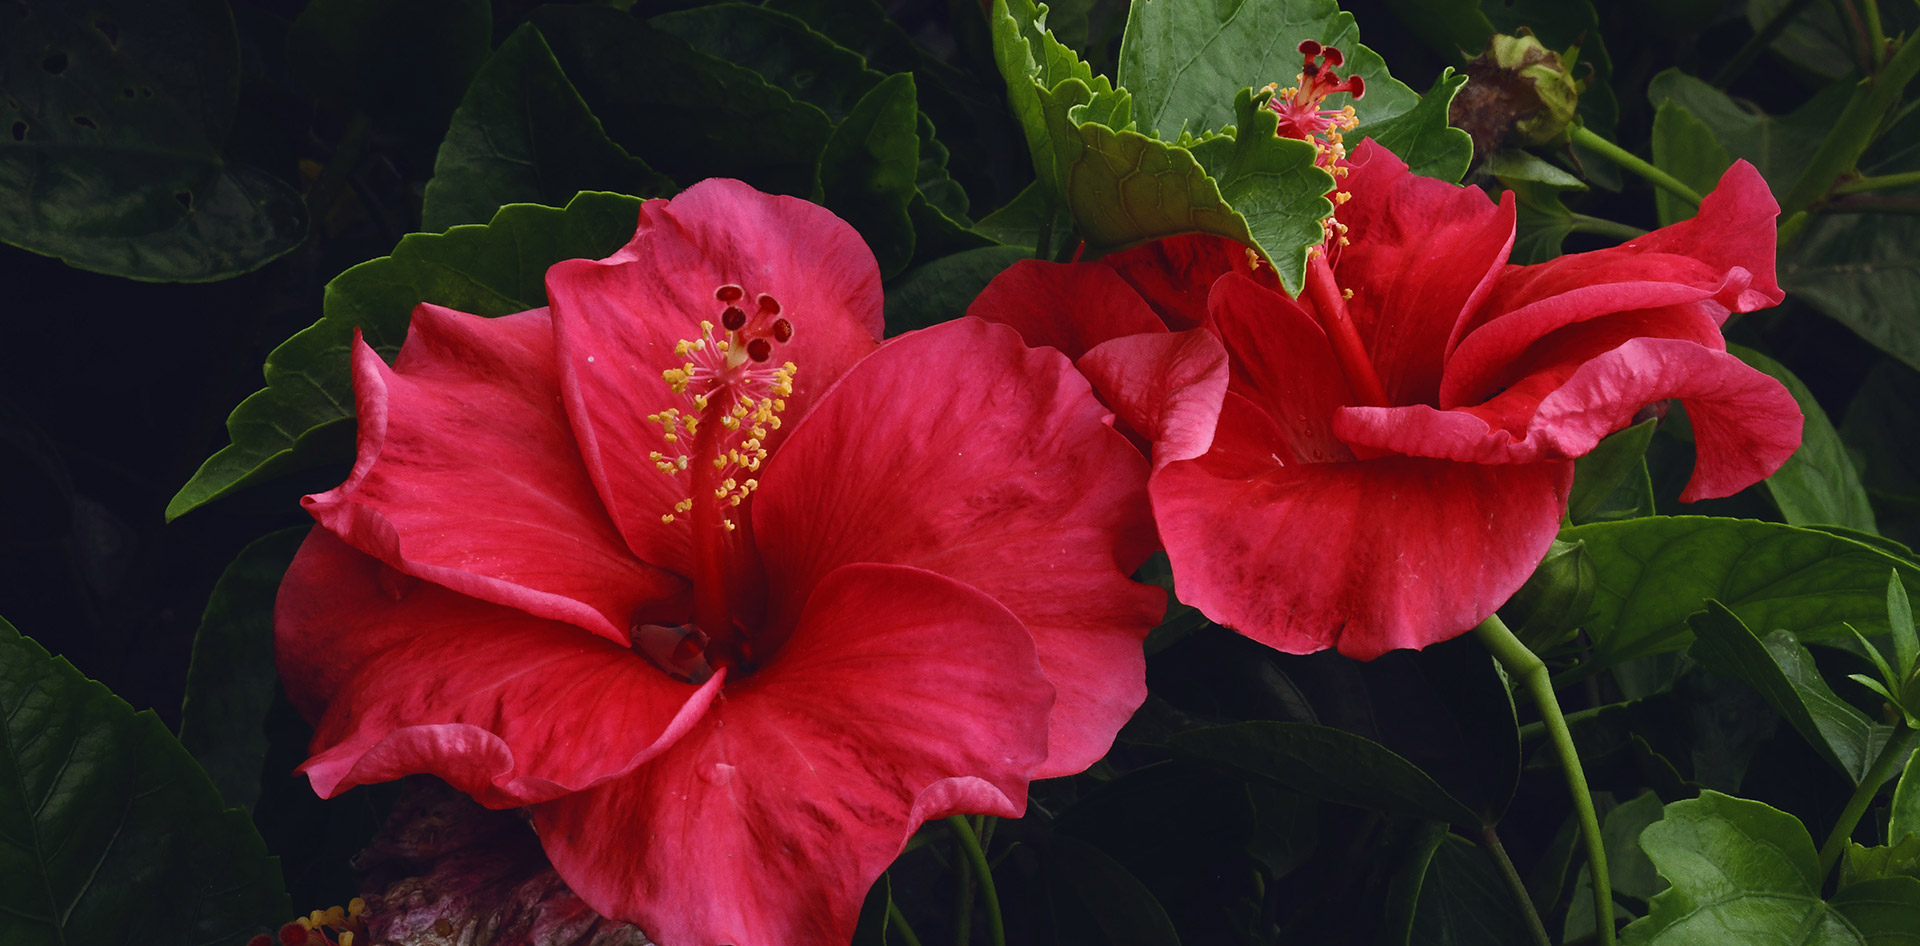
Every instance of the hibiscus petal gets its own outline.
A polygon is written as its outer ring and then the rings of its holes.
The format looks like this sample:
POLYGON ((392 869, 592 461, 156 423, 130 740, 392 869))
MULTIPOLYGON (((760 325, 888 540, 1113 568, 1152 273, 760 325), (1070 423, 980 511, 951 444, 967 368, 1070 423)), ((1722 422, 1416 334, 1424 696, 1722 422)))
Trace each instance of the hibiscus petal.
POLYGON ((1209 289, 1217 278, 1230 272, 1250 277, 1269 289, 1280 288, 1272 267, 1265 264, 1253 265, 1258 258, 1245 245, 1219 236, 1195 234, 1165 238, 1100 258, 1100 265, 1111 268, 1136 291, 1167 326, 1176 332, 1197 327, 1207 322, 1209 289))
POLYGON ((1476 308, 1505 264, 1514 239, 1516 209, 1510 194, 1496 204, 1480 190, 1415 175, 1393 154, 1368 139, 1355 152, 1350 172, 1340 188, 1353 196, 1337 210, 1336 218, 1349 228, 1335 258, 1335 275, 1352 293, 1348 309, 1392 404, 1433 403, 1439 389, 1445 350, 1459 322, 1476 308))
POLYGON ((1282 441, 1271 448, 1286 462, 1316 462, 1351 458, 1351 453, 1333 434, 1332 420, 1335 410, 1356 400, 1322 328, 1293 300, 1236 274, 1217 280, 1211 298, 1211 317, 1230 356, 1232 390, 1257 405, 1282 432, 1282 441))
POLYGON ((1775 218, 1779 209, 1758 172, 1744 162, 1737 162, 1703 203, 1697 216, 1613 248, 1563 256, 1539 265, 1507 268, 1477 315, 1450 347, 1439 403, 1449 407, 1483 400, 1506 383, 1501 370, 1542 337, 1563 326, 1618 312, 1693 304, 1710 310, 1717 325, 1729 311, 1744 312, 1776 304, 1784 297, 1775 280, 1775 218))
POLYGON ((978 590, 928 571, 892 565, 854 564, 837 570, 817 585, 794 634, 770 665, 726 689, 705 720, 670 750, 628 777, 533 809, 542 841, 561 876, 598 912, 636 923, 658 942, 782 946, 837 946, 850 940, 867 889, 900 852, 923 816, 962 809, 1016 817, 1024 808, 1028 771, 1044 756, 1051 689, 1039 670, 1030 640, 1016 617, 978 590))
POLYGON ((1693 427, 1698 458, 1692 475, 1680 498, 1685 502, 1730 495, 1771 475, 1799 448, 1803 418, 1795 400, 1778 381, 1728 354, 1685 342, 1663 339, 1637 339, 1584 364, 1567 382, 1542 401, 1533 426, 1538 435, 1563 456, 1582 456, 1607 434, 1626 425, 1641 405, 1670 398, 1680 398, 1693 427))
POLYGON ((316 520, 355 547, 400 570, 471 596, 591 630, 624 646, 631 610, 642 600, 673 595, 683 582, 634 558, 609 519, 582 464, 558 395, 550 322, 544 309, 489 319, 422 304, 393 369, 358 339, 353 352, 360 456, 343 485, 302 500, 316 520))
POLYGON ((882 297, 877 265, 859 234, 824 208, 796 198, 763 194, 738 181, 714 179, 698 183, 671 200, 645 203, 634 240, 608 260, 569 260, 553 266, 546 277, 558 342, 563 395, 590 477, 628 544, 643 560, 678 570, 687 557, 687 517, 668 525, 660 517, 687 495, 686 479, 661 475, 649 453, 678 453, 648 416, 668 408, 686 408, 687 399, 673 392, 660 373, 684 363, 673 351, 679 339, 700 339, 702 319, 718 324, 726 304, 714 295, 723 284, 743 287, 749 312, 758 293, 772 294, 795 330, 791 343, 775 350, 778 359, 796 362, 798 371, 784 418, 790 423, 803 415, 812 400, 876 345, 882 333, 882 297))
POLYGON ((1396 648, 1419 648, 1460 635, 1486 618, 1527 580, 1557 533, 1574 471, 1570 461, 1488 466, 1419 458, 1393 457, 1351 462, 1291 465, 1254 478, 1223 479, 1210 474, 1201 460, 1170 463, 1151 482, 1154 507, 1182 600, 1224 625, 1286 653, 1308 653, 1334 646, 1350 657, 1369 659, 1396 648))
POLYGON ((1152 443, 1152 461, 1155 469, 1173 460, 1189 459, 1208 452, 1228 384, 1228 357, 1217 336, 1201 328, 1179 333, 1140 334, 1116 338, 1100 344, 1077 361, 1077 366, 1124 422, 1152 443))
POLYGON ((1135 291, 1106 266, 1093 263, 1062 264, 1025 259, 1010 266, 991 281, 969 306, 966 315, 1013 326, 1031 347, 1055 347, 1076 361, 1091 348, 1111 339, 1141 333, 1166 333, 1166 327, 1135 291))
POLYGON ((458 594, 429 582, 395 574, 378 560, 352 549, 321 527, 306 540, 282 583, 275 611, 276 657, 292 703, 316 723, 312 757, 301 767, 324 798, 357 786, 422 773, 437 775, 490 808, 512 807, 555 798, 624 774, 673 744, 706 709, 725 677, 721 673, 701 687, 674 681, 627 649, 586 631, 458 594))
POLYGON ((768 575, 774 627, 790 627, 811 589, 841 564, 884 562, 922 567, 970 584, 1007 606, 1032 632, 1042 666, 1061 696, 1052 718, 1051 755, 1039 778, 1080 771, 1106 753, 1116 732, 1145 697, 1142 639, 1163 613, 1163 593, 1127 579, 1155 546, 1144 490, 1147 463, 1127 441, 1104 422, 1107 412, 1059 352, 1028 348, 1006 327, 966 318, 896 338, 856 368, 794 432, 770 464, 754 503, 753 527, 768 575))

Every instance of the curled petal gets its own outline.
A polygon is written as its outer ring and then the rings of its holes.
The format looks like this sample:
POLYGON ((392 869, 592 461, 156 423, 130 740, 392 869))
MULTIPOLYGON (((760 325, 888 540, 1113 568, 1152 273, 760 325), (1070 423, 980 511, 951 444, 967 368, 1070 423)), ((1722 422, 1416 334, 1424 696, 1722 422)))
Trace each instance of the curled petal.
POLYGON ((1127 579, 1155 546, 1145 494, 1146 462, 1105 420, 1108 414, 1062 354, 1048 349, 1029 349, 1008 327, 964 319, 895 338, 854 370, 793 433, 770 463, 753 511, 753 528, 764 558, 776 626, 792 626, 794 612, 829 571, 852 562, 885 562, 925 568, 962 581, 988 594, 1019 616, 1033 636, 1041 665, 1061 696, 1052 716, 1052 753, 1039 778, 1081 771, 1104 754, 1118 730, 1146 696, 1141 640, 1162 614, 1163 593, 1127 579))
POLYGON ((311 758, 301 767, 324 798, 357 786, 423 773, 438 776, 489 807, 503 808, 549 800, 624 774, 670 746, 697 720, 718 691, 723 674, 699 688, 672 680, 626 648, 585 631, 478 600, 394 571, 317 527, 303 545, 281 586, 275 612, 276 656, 291 702, 316 723, 311 758))
POLYGON ((1137 334, 1105 341, 1076 362, 1103 399, 1128 426, 1148 440, 1155 470, 1172 460, 1189 459, 1208 452, 1228 384, 1228 358, 1216 335, 1201 328, 1178 333, 1137 334))
POLYGON ((353 354, 360 455, 345 484, 302 501, 314 518, 346 542, 395 568, 468 595, 587 629, 624 645, 629 614, 640 601, 676 594, 683 581, 634 559, 604 510, 582 463, 558 397, 550 323, 544 309, 489 320, 427 304, 416 309, 409 336, 393 368, 358 340, 353 354))
MULTIPOLYGON (((876 345, 882 333, 882 298, 877 264, 858 233, 826 209, 796 198, 763 194, 738 181, 711 178, 671 199, 644 203, 635 239, 608 260, 567 260, 549 269, 546 282, 555 322, 563 400, 591 479, 629 546, 644 561, 681 572, 689 555, 685 519, 666 525, 660 517, 686 495, 685 479, 662 475, 649 455, 679 453, 648 415, 688 403, 662 379, 662 371, 682 366, 675 343, 702 338, 702 320, 720 325, 727 303, 715 295, 724 286, 739 286, 747 303, 769 294, 794 329, 791 342, 774 350, 777 358, 800 366, 784 417, 790 423, 803 415, 814 398, 876 345)), ((766 441, 770 449, 785 435, 777 429, 766 441)))
POLYGON ((1419 648, 1460 635, 1486 618, 1526 581, 1556 535, 1572 478, 1572 463, 1563 461, 1491 466, 1407 457, 1391 457, 1350 462, 1290 465, 1250 478, 1220 478, 1209 472, 1204 460, 1175 462, 1156 474, 1150 489, 1181 599, 1222 624, 1285 653, 1308 653, 1334 646, 1350 657, 1370 659, 1396 648, 1419 648))
POLYGON ((1052 695, 1021 622, 987 595, 938 574, 901 566, 858 564, 836 570, 817 585, 796 630, 774 663, 725 691, 700 726, 663 755, 623 779, 534 808, 536 826, 555 866, 576 892, 603 914, 635 922, 659 942, 782 946, 838 946, 850 940, 865 892, 905 845, 921 818, 964 810, 1016 817, 1024 808, 1028 772, 1046 755, 1046 718, 1052 695))
POLYGON ((1356 400, 1322 329, 1309 313, 1293 300, 1241 276, 1231 275, 1217 280, 1210 303, 1213 321, 1230 356, 1232 390, 1259 407, 1280 432, 1280 440, 1269 447, 1283 462, 1317 462, 1351 458, 1350 452, 1333 434, 1332 420, 1335 410, 1356 400))
POLYGON ((1142 333, 1166 333, 1166 328, 1137 292, 1105 265, 1090 263, 1063 264, 1026 259, 1011 266, 996 276, 969 306, 967 315, 1012 326, 1031 347, 1055 347, 1075 361, 1096 345, 1115 338, 1142 333))

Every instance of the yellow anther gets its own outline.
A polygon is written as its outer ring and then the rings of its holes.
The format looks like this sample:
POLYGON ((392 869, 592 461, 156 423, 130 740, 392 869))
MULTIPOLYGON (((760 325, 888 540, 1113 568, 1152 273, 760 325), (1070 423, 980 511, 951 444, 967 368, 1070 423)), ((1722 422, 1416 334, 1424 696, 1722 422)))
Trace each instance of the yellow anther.
POLYGON ((696 410, 704 411, 708 405, 708 397, 703 394, 697 394, 693 396, 693 402, 696 410))
POLYGON ((338 946, 353 946, 355 939, 353 931, 342 931, 338 937, 338 946))
POLYGON ((1342 297, 1346 300, 1351 300, 1354 296, 1354 291, 1349 288, 1342 288, 1342 297))
POLYGON ((661 520, 663 523, 672 523, 675 519, 675 514, 670 513, 661 515, 661 520))
POLYGON ((729 533, 735 531, 736 527, 735 523, 730 519, 724 519, 723 521, 726 529, 729 533))
POLYGON ((362 898, 356 897, 350 900, 347 906, 347 910, 349 917, 356 918, 366 911, 366 903, 362 898))

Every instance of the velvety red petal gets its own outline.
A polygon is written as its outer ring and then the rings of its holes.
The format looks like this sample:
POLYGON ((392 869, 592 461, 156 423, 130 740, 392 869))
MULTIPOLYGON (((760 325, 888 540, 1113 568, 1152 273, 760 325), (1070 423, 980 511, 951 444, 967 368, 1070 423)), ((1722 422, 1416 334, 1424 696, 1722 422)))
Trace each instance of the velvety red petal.
POLYGON ((1011 266, 996 276, 970 305, 966 315, 1013 326, 1031 347, 1055 347, 1076 361, 1090 349, 1110 339, 1141 333, 1166 333, 1166 328, 1139 295, 1107 266, 1091 263, 1063 264, 1026 259, 1011 266))
POLYGON ((1112 339, 1091 350, 1075 364, 1119 417, 1152 444, 1152 461, 1155 469, 1173 460, 1193 458, 1208 452, 1228 384, 1228 357, 1217 336, 1201 328, 1178 333, 1139 334, 1112 339))
POLYGON ((1236 274, 1218 279, 1212 294, 1211 318, 1230 356, 1231 390, 1257 405, 1281 431, 1281 440, 1271 448, 1285 462, 1317 462, 1351 458, 1351 453, 1333 434, 1332 420, 1335 410, 1356 400, 1324 333, 1311 315, 1293 300, 1236 274))
POLYGON ((588 629, 624 645, 630 615, 637 602, 674 594, 683 582, 634 558, 615 529, 587 476, 559 399, 550 322, 544 309, 490 320, 426 304, 417 308, 407 340, 392 369, 365 344, 356 342, 353 358, 359 425, 359 459, 345 484, 302 501, 315 519, 353 546, 405 572, 468 595, 588 629))
POLYGON ((1779 382, 1732 355, 1685 342, 1663 339, 1637 339, 1584 364, 1569 380, 1541 402, 1533 432, 1562 456, 1582 456, 1607 434, 1626 425, 1641 405, 1671 397, 1680 399, 1693 426, 1698 457, 1693 475, 1680 497, 1684 502, 1729 495, 1773 474, 1800 445, 1803 418, 1796 401, 1779 382))
POLYGON ((1394 457, 1350 462, 1289 465, 1253 478, 1217 478, 1199 461, 1174 462, 1155 475, 1151 486, 1155 510, 1181 599, 1220 623, 1281 651, 1304 654, 1334 646, 1347 655, 1367 660, 1393 649, 1424 647, 1469 631, 1513 594, 1535 569, 1558 530, 1574 470, 1570 461, 1490 466, 1406 457, 1394 457))
POLYGON ((983 593, 931 572, 891 565, 856 564, 837 570, 817 585, 793 636, 767 667, 726 689, 699 725, 669 751, 625 778, 533 809, 541 840, 562 877, 600 913, 634 922, 659 943, 752 946, 842 946, 851 938, 864 894, 905 845, 921 818, 963 809, 1016 817, 1024 808, 1028 771, 1044 756, 1050 691, 1021 622, 983 593))
POLYGON ((1515 234, 1515 201, 1507 194, 1497 205, 1480 190, 1415 175, 1393 154, 1369 140, 1357 148, 1341 189, 1353 195, 1336 213, 1336 219, 1349 228, 1334 257, 1334 272, 1341 286, 1353 292, 1348 309, 1392 404, 1434 403, 1439 390, 1444 354, 1458 323, 1478 306, 1506 262, 1515 234))
POLYGON ((753 530, 765 562, 775 626, 790 626, 813 588, 833 569, 853 562, 886 562, 925 568, 970 584, 1004 604, 1027 625, 1059 700, 1052 718, 1051 754, 1039 777, 1078 772, 1105 754, 1116 732, 1145 697, 1141 641, 1162 614, 1163 594, 1127 578, 1155 547, 1145 494, 1146 461, 1105 422, 1107 412, 1060 352, 1027 348, 1008 327, 964 318, 894 339, 856 369, 797 427, 770 463, 754 503, 753 530))
MULTIPOLYGON (((792 342, 775 350, 778 360, 796 362, 798 370, 784 416, 789 424, 804 414, 812 400, 876 345, 882 333, 882 297, 877 264, 859 234, 827 210, 796 198, 763 194, 738 181, 714 179, 698 183, 672 199, 644 203, 634 241, 607 260, 568 260, 548 270, 547 288, 555 321, 563 396, 590 476, 627 543, 645 561, 677 569, 687 558, 687 518, 666 525, 660 517, 686 496, 687 480, 660 474, 649 453, 677 453, 647 416, 668 408, 687 408, 687 398, 674 394, 660 373, 684 363, 673 351, 677 341, 700 339, 703 319, 718 324, 726 304, 714 295, 721 285, 742 286, 749 314, 759 293, 771 294, 794 329, 792 342)), ((767 444, 776 445, 782 434, 775 430, 767 444)))
POLYGON ((1506 268, 1487 299, 1450 350, 1438 404, 1451 407, 1483 400, 1504 385, 1501 369, 1548 333, 1581 321, 1625 311, 1660 308, 1703 307, 1719 323, 1731 311, 1745 312, 1779 303, 1783 296, 1775 280, 1775 232, 1773 220, 1779 209, 1756 171, 1742 161, 1729 170, 1696 217, 1610 249, 1564 256, 1540 265, 1506 268))
POLYGON ((684 734, 718 692, 724 673, 700 688, 672 680, 630 650, 586 631, 458 594, 393 570, 317 527, 300 550, 281 585, 275 611, 276 659, 293 705, 316 722, 312 757, 301 767, 324 798, 357 786, 422 773, 439 776, 488 807, 512 807, 556 798, 630 771, 684 734))
POLYGON ((1253 278, 1263 286, 1277 290, 1280 286, 1270 265, 1253 265, 1258 258, 1244 245, 1220 236, 1194 234, 1166 238, 1102 257, 1099 264, 1111 268, 1139 294, 1166 325, 1176 332, 1204 325, 1208 314, 1208 293, 1215 279, 1232 272, 1253 278))

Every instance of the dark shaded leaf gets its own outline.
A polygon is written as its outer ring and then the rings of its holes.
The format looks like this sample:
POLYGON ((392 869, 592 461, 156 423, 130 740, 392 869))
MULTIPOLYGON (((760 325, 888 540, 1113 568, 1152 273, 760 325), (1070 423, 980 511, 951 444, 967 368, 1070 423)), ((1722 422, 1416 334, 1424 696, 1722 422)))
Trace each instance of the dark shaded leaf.
POLYGON ((277 672, 274 661, 273 610, 280 581, 309 528, 297 527, 268 534, 245 547, 216 582, 196 634, 181 713, 180 741, 204 768, 226 801, 250 809, 259 795, 263 763, 268 746, 264 723, 273 701, 277 672))
POLYGON ((1009 266, 1029 255, 1023 248, 1009 246, 994 246, 967 251, 942 258, 907 271, 887 286, 885 306, 885 320, 889 336, 962 317, 973 300, 992 279, 1009 266))
POLYGON ((1412 763, 1373 741, 1342 730, 1310 724, 1260 721, 1193 730, 1170 737, 1168 746, 1185 757, 1264 776, 1292 790, 1328 801, 1461 824, 1479 824, 1478 816, 1412 763))
POLYGON ((1868 533, 1876 532, 1876 524, 1867 493, 1835 428, 1813 394, 1795 375, 1774 359, 1744 346, 1730 345, 1728 350, 1750 365, 1780 381, 1794 397, 1805 417, 1800 448, 1764 484, 1788 523, 1797 525, 1830 524, 1868 533))
POLYGON ((278 869, 244 811, 226 808, 211 781, 151 711, 136 713, 127 704, 0 620, 0 714, 6 721, 0 769, 0 941, 21 946, 109 943, 237 944, 292 912, 278 869))
POLYGON ((1056 943, 1066 944, 1104 944, 1108 946, 1178 946, 1180 939, 1166 913, 1150 892, 1121 865, 1095 847, 1066 835, 1055 835, 1049 848, 1046 873, 1056 943))
POLYGON ((589 192, 578 195, 563 209, 521 204, 503 207, 490 224, 454 228, 443 234, 414 234, 403 238, 390 256, 363 263, 337 276, 327 287, 324 318, 273 350, 266 362, 267 387, 239 404, 227 422, 233 443, 207 460, 167 506, 170 519, 249 484, 311 465, 318 453, 335 460, 351 456, 351 418, 354 408, 349 356, 355 328, 363 330, 367 342, 390 357, 404 340, 413 306, 425 300, 475 314, 497 316, 545 305, 545 271, 560 259, 605 257, 630 240, 636 226, 639 200, 627 196, 589 192), (314 449, 318 443, 345 453, 314 449))
POLYGON ((140 280, 193 282, 219 280, 252 270, 300 245, 307 233, 306 209, 299 194, 279 180, 256 169, 230 163, 222 154, 234 118, 239 82, 239 46, 230 11, 222 0, 198 0, 166 5, 103 0, 88 4, 18 3, 0 8, 0 191, 0 240, 83 269, 140 280))
POLYGON ((1528 927, 1514 900, 1514 896, 1485 851, 1455 835, 1447 835, 1433 853, 1419 893, 1407 946, 1474 946, 1497 943, 1523 943, 1529 938, 1528 927))
POLYGON ((916 133, 918 114, 913 77, 903 72, 886 79, 865 95, 835 130, 823 153, 820 176, 825 205, 860 231, 877 258, 883 278, 900 271, 913 255, 916 233, 907 209, 915 196, 920 143, 916 133))
POLYGON ((1645 453, 1652 440, 1658 421, 1652 418, 1610 435, 1586 455, 1576 460, 1576 477, 1569 497, 1568 515, 1575 524, 1622 517, 1608 514, 1622 511, 1612 501, 1622 488, 1634 486, 1634 480, 1646 478, 1645 453))
POLYGON ((529 24, 519 27, 485 63, 453 117, 425 192, 421 227, 428 232, 441 232, 454 225, 487 222, 502 205, 514 203, 561 205, 581 190, 600 190, 649 197, 671 193, 674 184, 607 139, 598 119, 588 110, 536 28, 529 24))
POLYGON ((288 31, 288 66, 300 82, 324 102, 343 111, 364 110, 383 126, 427 132, 429 140, 437 138, 488 54, 491 41, 491 5, 485 0, 412 0, 403 4, 384 0, 310 0, 288 31))

